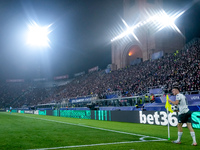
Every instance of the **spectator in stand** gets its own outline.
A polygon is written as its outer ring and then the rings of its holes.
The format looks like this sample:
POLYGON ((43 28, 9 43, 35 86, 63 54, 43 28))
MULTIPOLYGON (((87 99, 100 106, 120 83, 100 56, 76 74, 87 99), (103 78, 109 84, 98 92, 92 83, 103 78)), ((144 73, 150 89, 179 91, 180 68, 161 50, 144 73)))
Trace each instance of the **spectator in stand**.
POLYGON ((155 98, 153 93, 151 93, 150 100, 151 103, 155 102, 155 98))
POLYGON ((128 66, 124 68, 117 70, 110 72, 112 73, 107 74, 103 71, 94 72, 76 78, 68 84, 60 86, 47 88, 37 87, 37 83, 0 83, 0 107, 9 106, 11 102, 13 107, 20 107, 25 104, 29 106, 35 105, 41 103, 60 102, 64 99, 76 98, 91 95, 99 95, 103 98, 106 98, 106 93, 111 93, 116 91, 120 91, 123 97, 127 96, 138 95, 143 95, 147 93, 147 88, 156 87, 164 87, 164 91, 171 91, 174 82, 178 82, 178 85, 184 85, 180 87, 180 92, 200 90, 200 41, 196 40, 187 50, 180 50, 175 56, 173 53, 164 55, 161 59, 159 59, 152 61, 149 60, 134 66, 128 66))

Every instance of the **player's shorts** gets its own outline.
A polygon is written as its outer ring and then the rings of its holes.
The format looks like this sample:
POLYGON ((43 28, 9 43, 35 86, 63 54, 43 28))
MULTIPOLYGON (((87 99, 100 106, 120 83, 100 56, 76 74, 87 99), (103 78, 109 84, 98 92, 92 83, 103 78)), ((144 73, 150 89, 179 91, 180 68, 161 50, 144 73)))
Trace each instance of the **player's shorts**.
POLYGON ((191 116, 192 112, 190 111, 186 112, 188 113, 180 114, 178 117, 178 123, 191 123, 191 116))

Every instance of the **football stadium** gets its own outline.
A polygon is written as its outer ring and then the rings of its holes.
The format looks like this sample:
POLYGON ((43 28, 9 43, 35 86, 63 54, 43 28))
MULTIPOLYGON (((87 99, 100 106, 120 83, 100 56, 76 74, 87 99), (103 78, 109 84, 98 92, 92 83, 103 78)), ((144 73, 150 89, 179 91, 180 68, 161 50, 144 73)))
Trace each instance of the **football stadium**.
POLYGON ((200 20, 199 16, 200 10, 200 0, 82 0, 0 0, 0 17, 1 21, 0 34, 0 150, 63 150, 67 149, 78 150, 192 150, 199 150, 200 136, 200 20))

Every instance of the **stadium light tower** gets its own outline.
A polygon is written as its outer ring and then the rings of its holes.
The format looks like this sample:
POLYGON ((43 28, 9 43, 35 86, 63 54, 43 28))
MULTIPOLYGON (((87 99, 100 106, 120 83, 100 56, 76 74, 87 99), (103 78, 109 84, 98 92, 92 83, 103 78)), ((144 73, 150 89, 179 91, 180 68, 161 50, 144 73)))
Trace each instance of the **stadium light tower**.
POLYGON ((50 28, 52 24, 45 26, 40 26, 35 22, 34 21, 29 25, 28 26, 27 42, 27 44, 31 46, 42 47, 50 47, 49 42, 50 44, 50 41, 48 37, 49 33, 51 33, 51 30, 48 29, 50 28))

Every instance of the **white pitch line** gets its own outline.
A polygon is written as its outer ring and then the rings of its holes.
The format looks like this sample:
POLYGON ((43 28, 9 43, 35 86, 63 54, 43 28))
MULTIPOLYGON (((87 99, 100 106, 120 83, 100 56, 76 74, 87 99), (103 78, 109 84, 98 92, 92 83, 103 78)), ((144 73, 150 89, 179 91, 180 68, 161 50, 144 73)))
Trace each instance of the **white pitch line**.
POLYGON ((125 132, 114 130, 102 128, 95 127, 79 124, 70 123, 66 122, 59 121, 46 119, 42 118, 38 118, 26 116, 14 114, 14 115, 24 117, 35 119, 43 120, 53 122, 55 122, 71 125, 84 127, 91 128, 101 130, 113 132, 118 133, 132 135, 137 136, 141 136, 140 141, 130 141, 122 142, 106 143, 95 144, 85 145, 81 145, 69 146, 59 147, 47 148, 31 149, 28 150, 41 150, 58 149, 67 148, 84 147, 106 145, 122 144, 133 143, 140 142, 144 142, 161 141, 166 141, 166 139, 164 139, 156 137, 149 136, 138 134, 131 133, 125 132), (144 140, 144 138, 154 138, 157 140, 144 140))
POLYGON ((163 140, 150 140, 146 141, 130 141, 120 142, 106 143, 92 144, 86 145, 82 145, 68 146, 58 147, 46 148, 32 149, 27 149, 30 150, 46 150, 57 149, 70 148, 85 147, 100 146, 110 145, 123 144, 128 144, 132 143, 145 142, 160 141, 165 141, 163 140))
MULTIPOLYGON (((25 117, 30 118, 42 120, 53 122, 56 122, 66 124, 77 126, 85 127, 90 128, 101 130, 113 132, 118 133, 124 134, 137 136, 141 136, 147 138, 145 137, 155 138, 159 140, 167 140, 165 139, 164 139, 156 137, 144 135, 131 133, 120 131, 108 129, 95 127, 85 125, 79 124, 70 123, 66 122, 59 121, 46 119, 42 118, 38 118, 26 116, 14 114, 17 116, 25 117)), ((143 140, 142 137, 141 139, 143 140)))

